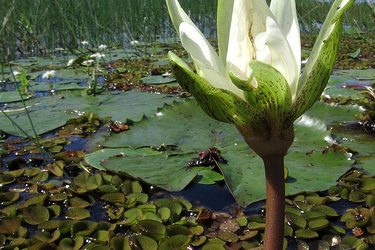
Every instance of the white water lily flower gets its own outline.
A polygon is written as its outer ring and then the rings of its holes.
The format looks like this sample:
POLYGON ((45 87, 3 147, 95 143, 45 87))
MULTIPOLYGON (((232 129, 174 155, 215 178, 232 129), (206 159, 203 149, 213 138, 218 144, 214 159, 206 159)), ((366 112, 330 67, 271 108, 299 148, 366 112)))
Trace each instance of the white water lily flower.
POLYGON ((103 44, 99 45, 98 49, 99 47, 99 50, 103 50, 107 49, 107 45, 103 44))
POLYGON ((45 71, 47 72, 43 73, 42 78, 45 79, 50 79, 55 76, 56 72, 55 70, 48 70, 50 71, 45 71))
POLYGON ((134 40, 129 43, 131 44, 129 45, 136 46, 140 43, 139 42, 138 40, 134 40))
POLYGON ((68 61, 67 66, 72 66, 73 64, 77 59, 76 58, 72 58, 68 61))
POLYGON ((92 66, 93 65, 95 61, 91 59, 87 60, 84 60, 82 63, 82 65, 87 66, 92 66))
POLYGON ((105 55, 101 53, 97 53, 90 55, 90 58, 98 59, 106 57, 105 56, 105 55))
POLYGON ((282 134, 282 130, 293 126, 293 121, 310 108, 322 92, 332 71, 334 61, 336 56, 341 29, 342 18, 345 11, 355 0, 336 0, 326 18, 308 61, 301 73, 301 53, 300 34, 296 8, 294 0, 272 0, 270 6, 263 0, 218 0, 217 26, 219 55, 181 7, 177 0, 166 0, 169 12, 174 25, 179 34, 182 44, 193 60, 196 73, 185 63, 170 51, 169 56, 176 76, 181 86, 193 94, 201 106, 209 115, 221 121, 233 123, 238 127, 249 126, 254 130, 259 130, 269 135, 274 133, 282 134))

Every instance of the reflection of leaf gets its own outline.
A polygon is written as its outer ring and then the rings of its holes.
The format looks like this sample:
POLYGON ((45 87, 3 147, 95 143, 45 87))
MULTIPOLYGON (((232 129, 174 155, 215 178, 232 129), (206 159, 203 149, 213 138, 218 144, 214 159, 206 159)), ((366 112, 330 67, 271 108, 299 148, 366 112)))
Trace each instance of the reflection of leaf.
POLYGON ((361 48, 357 48, 357 50, 352 53, 349 54, 350 57, 354 59, 357 59, 360 54, 361 50, 361 48))
MULTIPOLYGON (((264 173, 263 165, 259 157, 250 150, 234 127, 229 124, 224 124, 210 118, 199 108, 194 100, 188 100, 182 103, 178 103, 173 106, 167 106, 159 111, 160 115, 149 119, 145 119, 135 124, 127 133, 117 134, 107 140, 105 146, 113 147, 140 146, 155 146, 163 144, 169 144, 178 145, 180 149, 189 152, 193 151, 197 153, 212 146, 218 147, 221 151, 223 158, 228 160, 228 164, 220 165, 225 177, 226 182, 239 204, 243 205, 264 198, 264 173)), ((287 194, 292 194, 302 191, 313 191, 326 189, 333 185, 339 177, 350 168, 352 161, 348 161, 346 156, 340 152, 334 153, 322 154, 322 150, 328 145, 323 139, 330 134, 326 129, 325 119, 329 122, 346 119, 352 109, 344 107, 334 107, 318 102, 307 114, 308 119, 302 119, 296 126, 296 136, 295 141, 286 159, 286 165, 289 171, 289 176, 287 186, 287 194), (323 121, 316 120, 319 115, 323 121)), ((173 171, 177 171, 181 166, 176 165, 173 171)), ((113 170, 117 169, 107 164, 113 170)), ((163 165, 163 160, 158 164, 163 165)))

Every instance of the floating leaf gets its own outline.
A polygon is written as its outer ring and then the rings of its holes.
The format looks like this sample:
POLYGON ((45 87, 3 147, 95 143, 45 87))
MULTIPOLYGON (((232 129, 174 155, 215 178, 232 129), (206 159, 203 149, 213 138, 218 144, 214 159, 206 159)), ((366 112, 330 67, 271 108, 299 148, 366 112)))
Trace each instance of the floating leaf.
POLYGON ((166 233, 166 229, 164 225, 162 223, 152 220, 145 220, 138 222, 138 228, 139 232, 146 236, 148 236, 158 241, 164 238, 166 233))
POLYGON ((162 241, 158 250, 162 250, 179 249, 187 249, 190 243, 190 240, 191 238, 185 235, 175 235, 162 241))
POLYGON ((310 239, 317 238, 319 236, 318 233, 312 230, 308 229, 300 229, 296 231, 295 232, 295 237, 299 239, 310 239))
POLYGON ((32 205, 34 206, 29 206, 23 209, 22 212, 23 217, 26 223, 30 224, 31 225, 36 225, 40 224, 49 220, 50 216, 49 211, 46 207, 39 205, 32 205))
POLYGON ((166 84, 174 82, 177 82, 175 78, 169 77, 165 77, 161 75, 151 75, 153 76, 149 76, 141 78, 142 83, 146 84, 157 85, 166 84))
POLYGON ((70 219, 77 220, 81 220, 87 218, 91 216, 89 211, 83 208, 75 207, 71 208, 69 208, 65 213, 66 217, 70 219))

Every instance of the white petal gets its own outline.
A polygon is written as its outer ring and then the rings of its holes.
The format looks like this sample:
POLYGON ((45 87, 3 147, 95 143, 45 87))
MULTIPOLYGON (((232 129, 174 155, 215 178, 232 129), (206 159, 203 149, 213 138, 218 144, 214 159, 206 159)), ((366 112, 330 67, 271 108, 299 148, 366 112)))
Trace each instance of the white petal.
POLYGON ((174 26, 177 31, 179 31, 179 27, 182 22, 185 22, 195 26, 193 22, 192 22, 190 18, 181 7, 178 1, 176 0, 166 0, 167 5, 170 16, 174 26))
MULTIPOLYGON (((265 42, 264 46, 268 47, 270 51, 271 55, 271 63, 268 59, 262 62, 271 64, 274 67, 283 75, 288 82, 291 89, 292 98, 294 98, 296 91, 296 87, 299 75, 299 72, 295 58, 287 41, 285 37, 282 33, 278 25, 275 20, 271 17, 267 17, 266 22, 266 32, 257 35, 256 39, 257 53, 258 53, 258 46, 260 52, 264 53, 264 48, 261 43, 261 40, 265 42)), ((258 59, 258 54, 257 55, 257 59, 261 61, 263 55, 260 54, 258 59)))
POLYGON ((295 0, 271 0, 270 8, 274 15, 275 19, 278 23, 283 33, 286 37, 291 48, 297 64, 298 70, 300 72, 301 62, 301 51, 300 32, 297 14, 295 0))
POLYGON ((226 62, 227 53, 230 34, 230 30, 232 15, 234 1, 222 0, 218 0, 217 17, 217 30, 218 42, 219 56, 224 63, 226 62))
POLYGON ((253 18, 254 12, 253 5, 253 1, 246 1, 234 0, 233 10, 228 47, 227 58, 226 58, 228 70, 234 74, 241 79, 246 80, 250 77, 249 66, 249 62, 255 58, 255 52, 251 40, 249 33, 253 24, 253 18))
POLYGON ((231 82, 227 73, 226 69, 219 58, 218 54, 216 52, 203 35, 196 27, 191 25, 187 23, 181 23, 179 28, 181 41, 183 46, 191 56, 195 64, 198 74, 207 80, 211 83, 213 87, 224 89, 228 90, 234 93, 243 98, 243 91, 239 89, 231 82))

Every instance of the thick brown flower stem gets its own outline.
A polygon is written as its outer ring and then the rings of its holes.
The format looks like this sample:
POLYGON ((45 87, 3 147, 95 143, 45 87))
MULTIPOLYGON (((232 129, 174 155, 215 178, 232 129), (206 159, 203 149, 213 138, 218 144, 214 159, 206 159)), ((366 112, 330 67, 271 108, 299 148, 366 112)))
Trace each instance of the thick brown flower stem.
POLYGON ((284 172, 284 157, 286 154, 294 139, 294 130, 292 125, 283 130, 270 135, 267 131, 255 130, 250 126, 239 126, 237 127, 247 143, 263 160, 265 169, 266 181, 266 224, 264 242, 264 250, 283 250, 284 221, 285 215, 285 195, 284 172))
POLYGON ((284 175, 284 156, 278 156, 272 157, 263 158, 264 163, 266 179, 266 224, 264 242, 264 250, 282 250, 283 248, 284 223, 285 213, 285 198, 284 175))

